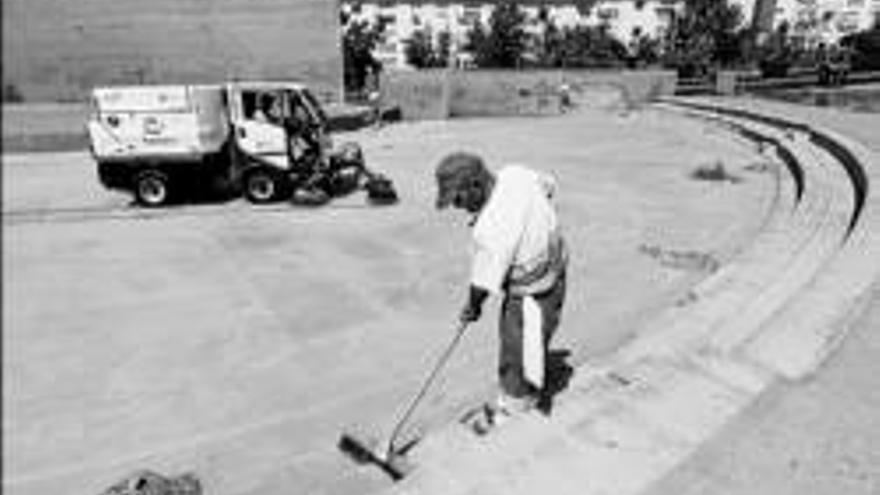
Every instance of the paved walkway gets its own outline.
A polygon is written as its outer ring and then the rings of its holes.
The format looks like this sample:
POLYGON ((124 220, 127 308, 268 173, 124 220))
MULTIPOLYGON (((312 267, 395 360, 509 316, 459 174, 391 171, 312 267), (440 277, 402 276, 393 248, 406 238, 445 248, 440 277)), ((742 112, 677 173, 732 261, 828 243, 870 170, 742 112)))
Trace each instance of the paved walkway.
MULTIPOLYGON (((334 448, 340 431, 353 426, 380 436, 427 371, 426 364, 446 341, 464 290, 467 232, 462 216, 434 211, 431 167, 444 153, 463 147, 483 152, 493 166, 514 159, 555 173, 563 179, 560 208, 573 249, 571 295, 557 345, 570 351, 569 364, 576 366, 620 347, 649 316, 681 299, 690 288, 749 244, 777 200, 777 165, 758 155, 753 145, 697 120, 650 110, 632 113, 598 112, 554 118, 405 123, 359 134, 371 165, 393 177, 404 200, 392 208, 367 208, 359 194, 316 210, 280 205, 259 208, 243 203, 192 205, 152 212, 128 207, 126 197, 99 189, 90 158, 85 153, 3 156, 4 340, 4 492, 16 495, 43 493, 97 493, 133 468, 150 467, 165 472, 197 470, 211 494, 360 493, 388 488, 388 479, 354 466, 334 448), (738 181, 697 181, 690 176, 697 169, 721 162, 738 181), (714 263, 685 263, 649 253, 695 253, 714 263)), ((406 433, 412 435, 444 426, 463 408, 485 398, 494 384, 495 321, 488 316, 470 331, 443 379, 406 433)))
MULTIPOLYGON (((827 316, 806 311, 823 307, 824 268, 848 265, 836 252, 852 198, 838 186, 847 174, 799 136, 773 135, 808 168, 803 199, 792 176, 780 172, 778 185, 766 171, 784 171, 778 159, 756 157, 754 146, 724 129, 672 113, 648 111, 640 113, 579 115, 536 121, 405 124, 362 136, 370 159, 398 181, 406 208, 366 210, 355 197, 313 213, 235 204, 186 207, 155 215, 125 208, 123 199, 92 188, 91 164, 82 155, 4 157, 4 308, 4 371, 4 491, 18 495, 49 492, 96 493, 133 467, 198 471, 212 494, 351 493, 391 490, 403 493, 768 493, 876 493, 879 482, 874 421, 880 414, 876 377, 878 298, 876 290, 860 301, 866 309, 840 350, 810 379, 810 363, 822 363, 825 330, 808 325, 827 316), (394 488, 374 469, 355 469, 332 447, 339 430, 356 422, 375 435, 418 383, 459 302, 453 296, 462 278, 465 232, 455 218, 432 212, 429 166, 446 150, 460 145, 483 151, 493 162, 514 159, 561 172, 566 176, 563 216, 579 253, 572 267, 583 284, 575 288, 559 344, 570 349, 577 371, 548 418, 533 417, 478 441, 449 419, 491 389, 492 323, 484 320, 413 428, 430 433, 411 455, 418 469, 394 488), (687 174, 720 158, 742 180, 741 185, 694 182, 687 174), (709 253, 722 269, 712 273, 650 255, 651 250, 709 253), (789 322, 766 333, 755 315, 763 311, 789 322), (790 343, 802 327, 812 330, 797 346, 759 346, 767 334, 774 343, 790 343), (755 304, 749 287, 761 287, 778 310, 755 304), (795 365, 779 350, 801 349, 804 341, 811 352, 795 365), (805 303, 788 304, 787 295, 806 291, 805 303), (328 278, 315 276, 315 267, 333 267, 328 278), (816 316, 795 325, 797 313, 816 316), (717 339, 706 328, 723 330, 717 339)), ((877 117, 767 103, 730 102, 823 124, 878 151, 877 117)))
MULTIPOLYGON (((858 203, 837 155, 824 152, 799 129, 776 131, 759 123, 745 126, 783 148, 803 167, 805 189, 791 216, 775 216, 742 256, 694 290, 694 299, 648 323, 653 329, 606 360, 583 365, 549 418, 525 417, 489 437, 478 440, 456 424, 431 437, 413 455, 419 468, 395 488, 396 493, 626 493, 877 493, 878 482, 875 421, 880 413, 876 372, 876 335, 866 337, 877 317, 877 294, 865 289, 877 276, 880 219, 878 197, 871 193, 853 232, 847 235, 852 205, 858 203), (828 367, 821 367, 843 341, 845 346, 828 367), (853 320, 866 308, 872 308, 863 319, 853 320)), ((846 142, 844 136, 865 137, 866 124, 876 130, 877 116, 854 116, 757 102, 696 100, 700 103, 775 113, 791 119, 808 118, 809 124, 846 142)), ((880 175, 880 165, 869 149, 847 142, 859 154, 872 181, 880 175)), ((880 146, 877 136, 871 136, 870 146, 880 146)))

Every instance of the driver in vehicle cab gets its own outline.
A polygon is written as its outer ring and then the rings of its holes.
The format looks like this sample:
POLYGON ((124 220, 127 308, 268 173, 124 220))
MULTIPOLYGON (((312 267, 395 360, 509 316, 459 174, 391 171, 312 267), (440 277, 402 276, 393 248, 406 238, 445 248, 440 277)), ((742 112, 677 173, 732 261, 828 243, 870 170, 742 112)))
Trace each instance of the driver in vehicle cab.
POLYGON ((264 93, 259 95, 257 108, 252 116, 255 121, 277 125, 282 122, 281 110, 280 103, 276 97, 269 93, 264 93))

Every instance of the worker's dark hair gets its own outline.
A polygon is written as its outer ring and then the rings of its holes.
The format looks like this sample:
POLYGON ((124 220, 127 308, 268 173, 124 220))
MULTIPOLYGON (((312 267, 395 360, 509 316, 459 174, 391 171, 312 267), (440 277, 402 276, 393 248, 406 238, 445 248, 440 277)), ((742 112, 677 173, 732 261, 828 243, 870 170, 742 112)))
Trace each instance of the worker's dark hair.
POLYGON ((491 174, 480 156, 469 152, 459 151, 448 154, 440 161, 435 170, 435 175, 438 187, 438 193, 436 205, 439 209, 450 205, 458 191, 481 187, 491 180, 491 174))

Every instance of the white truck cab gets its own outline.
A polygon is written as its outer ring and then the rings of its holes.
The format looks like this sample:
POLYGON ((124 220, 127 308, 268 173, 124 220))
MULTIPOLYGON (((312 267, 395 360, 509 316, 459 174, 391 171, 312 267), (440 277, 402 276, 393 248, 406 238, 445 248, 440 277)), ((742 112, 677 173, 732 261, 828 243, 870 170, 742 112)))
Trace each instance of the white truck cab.
POLYGON ((291 165, 278 158, 291 151, 295 159, 306 152, 306 142, 295 138, 292 143, 286 142, 287 134, 284 127, 296 127, 294 138, 298 137, 307 127, 314 136, 306 136, 320 140, 320 151, 327 152, 333 147, 326 130, 327 118, 319 103, 305 85, 294 83, 250 83, 233 83, 228 86, 230 106, 230 117, 236 129, 236 141, 243 152, 272 159, 281 167, 291 165), (288 144, 293 144, 293 150, 288 149, 288 144))

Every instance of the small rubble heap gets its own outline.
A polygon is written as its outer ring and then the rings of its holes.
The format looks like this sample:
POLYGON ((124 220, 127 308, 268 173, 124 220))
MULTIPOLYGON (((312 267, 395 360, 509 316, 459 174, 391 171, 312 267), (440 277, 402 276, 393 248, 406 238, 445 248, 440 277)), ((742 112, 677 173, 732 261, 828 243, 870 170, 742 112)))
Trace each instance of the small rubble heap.
POLYGON ((202 486, 198 478, 192 473, 186 473, 173 477, 167 477, 149 470, 140 470, 131 474, 107 489, 100 495, 202 495, 202 486))

